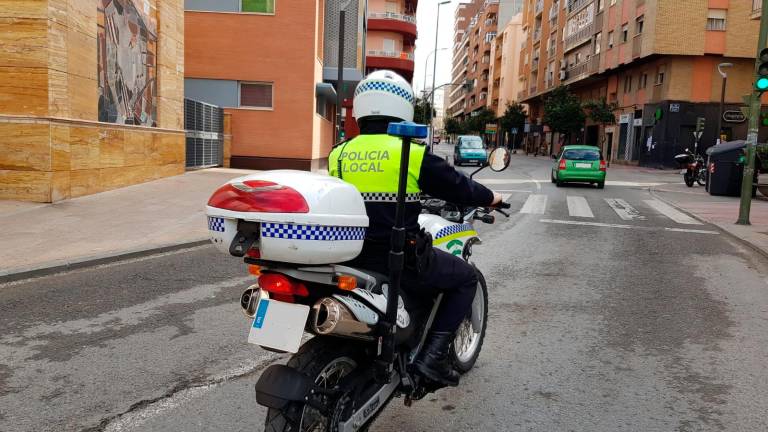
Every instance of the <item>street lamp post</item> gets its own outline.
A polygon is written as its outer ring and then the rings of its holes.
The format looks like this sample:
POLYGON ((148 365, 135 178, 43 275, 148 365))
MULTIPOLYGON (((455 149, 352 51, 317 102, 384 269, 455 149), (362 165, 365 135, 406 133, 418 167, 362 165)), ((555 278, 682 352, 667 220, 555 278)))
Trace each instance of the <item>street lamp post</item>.
MULTIPOLYGON (((423 81, 424 89, 422 89, 422 95, 424 103, 424 119, 426 122, 426 113, 428 108, 427 105, 427 97, 429 97, 428 93, 426 90, 427 69, 430 57, 434 54, 436 58, 436 56, 438 51, 443 51, 449 48, 439 48, 439 49, 431 51, 428 55, 425 61, 424 72, 424 79, 423 81)), ((430 112, 430 118, 431 116, 431 110, 430 112)))
POLYGON ((716 139, 715 144, 719 144, 721 139, 722 133, 722 125, 724 109, 725 91, 726 93, 727 74, 722 70, 725 68, 733 67, 733 63, 720 63, 717 67, 718 71, 722 77, 722 86, 720 103, 719 108, 719 113, 717 125, 717 135, 716 139))
POLYGON ((337 68, 337 80, 336 121, 336 125, 333 143, 339 142, 341 140, 342 132, 341 126, 342 114, 343 92, 343 80, 344 58, 345 27, 346 21, 346 9, 352 0, 348 0, 345 2, 340 4, 339 21, 338 57, 337 68))
POLYGON ((432 91, 430 104, 429 111, 429 138, 430 142, 427 144, 431 146, 432 143, 434 130, 433 125, 432 111, 434 108, 435 80, 436 76, 436 68, 437 50, 439 31, 439 24, 440 10, 441 6, 451 3, 452 0, 446 0, 438 3, 435 35, 435 49, 434 47, 435 55, 433 61, 432 91))

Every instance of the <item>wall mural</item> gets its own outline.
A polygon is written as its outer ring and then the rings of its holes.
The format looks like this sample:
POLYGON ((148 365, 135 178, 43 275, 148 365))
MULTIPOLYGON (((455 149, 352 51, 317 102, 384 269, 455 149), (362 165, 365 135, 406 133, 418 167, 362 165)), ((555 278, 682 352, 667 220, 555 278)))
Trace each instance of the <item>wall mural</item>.
POLYGON ((157 73, 156 64, 157 42, 157 30, 156 9, 150 0, 98 0, 98 41, 99 121, 113 123, 152 126, 157 126, 157 73))

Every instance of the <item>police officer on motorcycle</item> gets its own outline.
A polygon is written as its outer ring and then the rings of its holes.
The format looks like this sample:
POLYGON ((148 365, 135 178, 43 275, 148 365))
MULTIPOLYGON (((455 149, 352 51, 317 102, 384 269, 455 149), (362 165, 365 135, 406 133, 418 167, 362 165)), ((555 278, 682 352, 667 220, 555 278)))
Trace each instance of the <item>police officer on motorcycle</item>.
MULTIPOLYGON (((406 195, 406 229, 408 236, 406 251, 406 270, 403 276, 403 288, 414 295, 434 296, 438 292, 443 292, 443 298, 423 347, 414 362, 416 372, 440 386, 458 386, 459 376, 449 360, 448 352, 456 331, 469 312, 479 280, 473 267, 461 258, 433 248, 427 234, 420 230, 418 219, 421 209, 420 197, 422 193, 462 206, 492 206, 501 203, 501 196, 457 171, 443 159, 427 152, 425 146, 413 142, 411 146, 406 195)), ((328 161, 330 174, 354 185, 361 193, 365 202, 369 223, 362 253, 351 264, 368 270, 386 274, 391 235, 394 224, 402 139, 386 135, 389 122, 412 121, 414 110, 414 94, 408 82, 393 71, 381 70, 370 74, 359 83, 354 93, 353 113, 360 130, 360 135, 333 148, 328 161)))

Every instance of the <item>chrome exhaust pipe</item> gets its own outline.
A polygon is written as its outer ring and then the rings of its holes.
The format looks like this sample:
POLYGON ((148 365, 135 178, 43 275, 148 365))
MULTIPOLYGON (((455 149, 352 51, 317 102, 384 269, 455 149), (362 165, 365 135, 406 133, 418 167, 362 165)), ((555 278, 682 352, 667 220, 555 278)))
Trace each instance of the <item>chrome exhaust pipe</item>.
POLYGON ((311 328, 318 334, 323 335, 332 335, 367 340, 372 340, 373 336, 369 334, 374 330, 369 325, 357 319, 347 306, 335 299, 330 297, 326 297, 317 301, 312 308, 311 328))
POLYGON ((245 316, 250 319, 255 319, 256 311, 260 297, 270 298, 261 291, 258 285, 252 285, 241 294, 240 301, 240 305, 245 316))

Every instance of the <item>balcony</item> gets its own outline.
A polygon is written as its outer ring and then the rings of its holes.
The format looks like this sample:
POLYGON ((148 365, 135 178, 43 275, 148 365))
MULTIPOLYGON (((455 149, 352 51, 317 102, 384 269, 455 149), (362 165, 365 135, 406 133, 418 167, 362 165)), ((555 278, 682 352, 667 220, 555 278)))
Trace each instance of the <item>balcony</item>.
POLYGON ((584 28, 577 32, 567 37, 564 42, 564 52, 567 52, 584 44, 590 41, 594 33, 594 21, 593 23, 584 28))
POLYGON ((532 96, 536 94, 538 89, 537 86, 538 85, 533 84, 535 85, 530 86, 530 95, 532 96))
POLYGON ((633 39, 633 45, 632 54, 633 58, 637 58, 641 56, 642 48, 642 35, 636 35, 633 39))
POLYGON ((573 66, 566 69, 567 78, 562 82, 567 83, 571 83, 587 77, 596 73, 599 71, 600 59, 600 55, 593 55, 588 60, 573 66))
POLYGON ((568 0, 567 7, 567 11, 569 14, 575 12, 579 10, 586 5, 593 2, 595 0, 568 0))
POLYGON ((541 28, 539 28, 534 30, 533 37, 534 43, 540 41, 541 37, 541 32, 542 34, 541 28))
POLYGON ((762 4, 762 0, 752 0, 752 13, 751 18, 754 19, 760 19, 761 15, 762 4))
POLYGON ((538 16, 543 12, 544 6, 544 1, 542 0, 536 0, 536 2, 534 6, 534 16, 538 16))
POLYGON ((366 67, 373 69, 392 69, 404 76, 408 80, 412 77, 414 69, 414 54, 408 52, 398 51, 368 50, 366 58, 366 67))
POLYGON ((403 35, 407 38, 412 41, 416 39, 417 35, 416 17, 413 15, 401 14, 389 12, 368 12, 368 30, 389 31, 397 32, 403 35))
POLYGON ((539 58, 533 58, 531 64, 531 69, 532 71, 535 70, 537 71, 539 66, 539 58))

